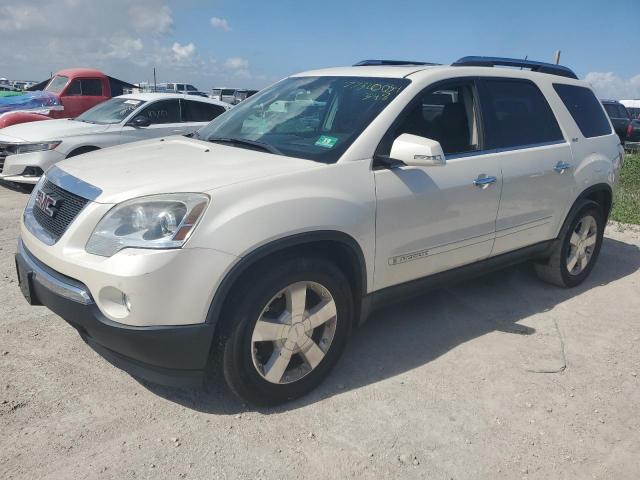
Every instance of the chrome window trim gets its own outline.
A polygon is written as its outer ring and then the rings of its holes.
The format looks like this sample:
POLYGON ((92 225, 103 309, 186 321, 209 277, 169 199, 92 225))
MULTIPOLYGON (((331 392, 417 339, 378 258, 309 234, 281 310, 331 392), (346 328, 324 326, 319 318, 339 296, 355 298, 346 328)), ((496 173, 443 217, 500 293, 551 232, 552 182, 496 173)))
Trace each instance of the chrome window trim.
POLYGON ((83 181, 76 177, 67 173, 63 170, 54 165, 46 171, 46 175, 47 179, 59 187, 81 197, 94 202, 102 193, 101 189, 88 183, 83 181))
POLYGON ((507 147, 492 149, 479 150, 454 154, 445 155, 446 160, 451 160, 459 158, 499 153, 544 147, 549 146, 566 144, 568 147, 569 143, 564 139, 560 140, 530 144, 512 147, 507 147))
POLYGON ((37 259, 35 259, 25 247, 21 239, 18 239, 18 253, 31 270, 31 278, 33 282, 37 282, 44 288, 56 294, 73 301, 85 305, 89 305, 93 303, 92 298, 87 288, 78 282, 71 283, 70 279, 67 279, 62 275, 44 268, 37 259))

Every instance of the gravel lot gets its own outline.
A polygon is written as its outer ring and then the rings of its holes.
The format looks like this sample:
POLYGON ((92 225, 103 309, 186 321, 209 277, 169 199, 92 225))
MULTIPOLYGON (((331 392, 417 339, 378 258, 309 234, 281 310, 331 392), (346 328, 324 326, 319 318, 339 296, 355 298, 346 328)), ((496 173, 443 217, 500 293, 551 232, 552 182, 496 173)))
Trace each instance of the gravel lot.
POLYGON ((42 307, 28 307, 17 287, 13 261, 19 217, 27 196, 0 186, 0 479, 260 478, 282 478, 573 479, 638 479, 640 459, 640 229, 610 224, 598 264, 588 281, 577 289, 563 290, 538 282, 529 266, 520 266, 428 294, 422 298, 376 314, 353 338, 335 372, 315 393, 278 409, 258 411, 237 402, 220 384, 202 392, 169 389, 138 382, 95 354, 65 322, 42 307))

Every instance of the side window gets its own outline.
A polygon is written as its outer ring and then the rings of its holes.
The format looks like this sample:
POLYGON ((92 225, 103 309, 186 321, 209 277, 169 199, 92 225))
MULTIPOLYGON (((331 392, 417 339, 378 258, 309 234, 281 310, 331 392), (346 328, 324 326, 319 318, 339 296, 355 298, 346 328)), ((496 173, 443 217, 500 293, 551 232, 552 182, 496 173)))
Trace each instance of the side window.
POLYGON ((77 96, 82 95, 81 85, 79 79, 76 79, 72 81, 72 82, 69 86, 66 91, 66 95, 73 96, 77 96))
POLYGON ((610 118, 618 118, 619 112, 617 106, 614 104, 604 104, 604 107, 607 113, 610 118))
POLYGON ((620 115, 619 118, 629 119, 629 115, 626 109, 623 105, 618 105, 619 115, 620 115))
POLYGON ((378 150, 378 154, 388 155, 394 140, 402 134, 406 133, 428 138, 438 141, 441 145, 445 154, 455 154, 475 151, 479 149, 479 135, 476 97, 474 93, 473 83, 466 82, 442 86, 419 95, 415 104, 408 112, 403 113, 403 117, 398 124, 389 131, 383 140, 378 150))
POLYGON ((81 79, 81 84, 82 96, 102 96, 103 94, 102 81, 99 79, 81 79))
POLYGON ((145 108, 140 114, 146 116, 151 122, 151 124, 155 124, 180 123, 180 107, 178 99, 170 99, 168 100, 163 100, 155 102, 145 108))
POLYGON ((557 121, 543 94, 534 83, 525 80, 505 79, 484 79, 481 94, 482 99, 483 113, 486 123, 487 142, 490 148, 511 148, 564 140, 557 121))
POLYGON ((604 114, 602 106, 593 93, 589 88, 578 86, 563 84, 554 84, 553 87, 570 113, 584 137, 589 138, 611 134, 611 127, 609 121, 604 114))
POLYGON ((197 101, 183 100, 183 118, 185 122, 209 122, 226 111, 222 106, 197 101))

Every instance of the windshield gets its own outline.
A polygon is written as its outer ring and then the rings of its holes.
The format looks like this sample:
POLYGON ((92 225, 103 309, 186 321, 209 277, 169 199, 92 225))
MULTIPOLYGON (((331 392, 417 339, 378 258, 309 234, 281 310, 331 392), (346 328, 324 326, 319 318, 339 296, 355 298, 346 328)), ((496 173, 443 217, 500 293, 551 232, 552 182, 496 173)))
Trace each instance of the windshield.
POLYGON ((64 88, 68 81, 68 77, 64 76, 57 76, 59 75, 53 77, 45 89, 45 91, 53 93, 60 93, 64 88))
POLYGON ((146 102, 137 99, 117 98, 112 98, 91 108, 76 118, 76 120, 88 123, 103 124, 117 124, 124 120, 142 105, 146 102))
POLYGON ((197 132, 196 138, 211 141, 218 139, 232 139, 256 142, 284 155, 329 163, 336 162, 351 144, 369 124, 399 93, 410 81, 406 79, 350 77, 292 77, 282 81, 244 101, 197 132))

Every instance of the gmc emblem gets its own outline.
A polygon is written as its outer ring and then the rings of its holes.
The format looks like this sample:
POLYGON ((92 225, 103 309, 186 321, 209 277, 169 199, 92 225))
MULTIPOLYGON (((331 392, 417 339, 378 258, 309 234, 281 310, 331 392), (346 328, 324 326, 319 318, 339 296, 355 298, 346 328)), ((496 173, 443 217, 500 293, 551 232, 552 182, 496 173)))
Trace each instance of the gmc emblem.
POLYGON ((59 199, 47 193, 40 189, 36 194, 35 205, 48 216, 53 218, 56 213, 61 202, 59 199))

